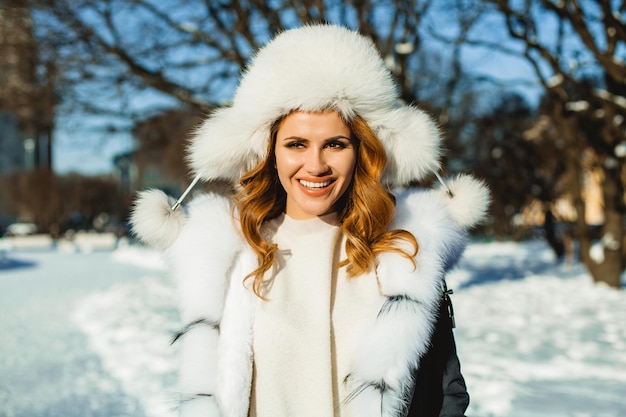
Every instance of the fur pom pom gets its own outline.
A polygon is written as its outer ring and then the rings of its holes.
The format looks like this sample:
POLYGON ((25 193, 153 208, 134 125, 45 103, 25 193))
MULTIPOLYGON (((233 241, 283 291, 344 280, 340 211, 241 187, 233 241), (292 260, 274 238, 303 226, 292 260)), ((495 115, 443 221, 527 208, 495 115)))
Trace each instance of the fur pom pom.
POLYGON ((181 209, 174 211, 170 209, 175 201, 160 190, 148 190, 140 192, 132 210, 131 219, 132 231, 140 240, 154 248, 161 249, 165 249, 171 246, 179 234, 186 220, 185 212, 181 209))
POLYGON ((453 195, 452 197, 447 194, 447 190, 443 186, 439 186, 439 190, 444 196, 451 218, 460 226, 464 228, 470 228, 477 225, 486 217, 488 206, 490 202, 490 195, 489 190, 484 182, 468 175, 459 175, 453 179, 446 181, 446 185, 453 195))

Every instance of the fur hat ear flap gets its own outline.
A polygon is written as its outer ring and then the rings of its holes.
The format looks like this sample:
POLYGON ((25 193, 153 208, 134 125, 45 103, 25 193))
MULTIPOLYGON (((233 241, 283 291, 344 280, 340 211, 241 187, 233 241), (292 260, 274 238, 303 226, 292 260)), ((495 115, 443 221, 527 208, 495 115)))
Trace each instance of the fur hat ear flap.
POLYGON ((131 217, 132 232, 142 241, 152 247, 159 249, 165 249, 170 247, 178 236, 186 220, 185 212, 181 209, 175 210, 171 210, 175 201, 160 190, 148 190, 140 192, 132 210, 131 217))
POLYGON ((453 179, 446 181, 444 185, 440 185, 437 190, 446 195, 442 196, 447 203, 449 213, 455 223, 464 228, 468 229, 477 225, 486 217, 488 207, 490 203, 490 193, 488 187, 484 182, 469 175, 458 175, 453 179))
POLYGON ((412 106, 401 106, 381 117, 382 124, 379 129, 375 119, 370 123, 384 145, 388 160, 383 176, 383 182, 391 183, 397 185, 404 185, 422 179, 430 173, 439 169, 439 161, 441 152, 439 129, 431 117, 421 110, 412 106))
POLYGON ((193 171, 207 181, 219 178, 234 181, 238 180, 244 173, 252 169, 266 156, 269 131, 269 125, 265 126, 261 123, 255 125, 256 120, 244 117, 239 110, 232 107, 226 107, 217 110, 198 127, 188 149, 188 161, 193 171))

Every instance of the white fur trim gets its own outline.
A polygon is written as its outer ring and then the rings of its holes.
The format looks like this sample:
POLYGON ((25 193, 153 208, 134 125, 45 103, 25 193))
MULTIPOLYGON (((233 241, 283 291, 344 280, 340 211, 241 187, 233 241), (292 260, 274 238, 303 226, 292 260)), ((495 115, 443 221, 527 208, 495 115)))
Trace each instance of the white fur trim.
MULTIPOLYGON (((398 416, 400 411, 406 408, 407 393, 409 393, 413 383, 412 374, 419 364, 419 358, 427 351, 434 320, 433 311, 428 306, 415 304, 408 302, 400 302, 389 310, 381 313, 378 317, 374 317, 357 351, 349 388, 354 389, 364 383, 384 383, 385 388, 382 392, 378 390, 378 403, 377 410, 382 409, 384 417, 398 416)), ((347 404, 351 408, 365 401, 360 394, 347 404)), ((380 412, 372 415, 380 416, 380 412)))
POLYGON ((221 417, 217 404, 216 399, 211 397, 202 397, 191 400, 182 402, 179 406, 178 411, 178 417, 221 417))
POLYGON ((189 216, 178 238, 166 254, 171 261, 171 267, 179 289, 182 307, 181 318, 184 324, 202 318, 217 321, 221 320, 224 299, 228 286, 227 273, 234 263, 236 254, 243 249, 243 243, 232 224, 228 199, 216 194, 207 194, 191 202, 189 206, 189 216))
POLYGON ((378 269, 380 275, 386 277, 381 282, 381 290, 386 296, 405 295, 416 300, 420 300, 429 306, 433 306, 440 301, 438 284, 443 277, 447 265, 451 262, 450 258, 458 258, 464 249, 466 241, 465 231, 451 220, 443 196, 438 192, 430 190, 407 190, 396 197, 396 217, 391 227, 407 230, 414 235, 418 243, 418 252, 415 260, 417 264, 415 270, 410 262, 398 254, 391 252, 386 252, 379 255, 380 265, 378 269))
POLYGON ((157 190, 148 190, 140 192, 134 204, 131 214, 131 223, 133 233, 141 240, 151 246, 158 249, 164 249, 170 246, 177 237, 185 222, 185 216, 182 210, 171 211, 171 207, 174 201, 161 191, 157 190))
MULTIPOLYGON (((216 346, 219 335, 217 331, 207 326, 197 327, 182 336, 180 340, 180 355, 181 359, 178 377, 178 387, 183 398, 187 395, 193 396, 199 394, 214 394, 217 390, 217 380, 213 377, 206 377, 216 374, 216 366, 218 358, 216 349, 211 349, 210 346, 216 346)), ((207 408, 217 408, 209 404, 213 404, 217 405, 217 397, 214 396, 212 401, 205 403, 207 408)), ((188 402, 197 402, 195 398, 188 402)))
MULTIPOLYGON (((389 304, 377 317, 372 317, 370 325, 356 355, 351 385, 356 386, 365 382, 376 383, 384 382, 386 388, 379 399, 379 410, 382 403, 384 417, 398 416, 408 406, 404 402, 412 386, 412 371, 417 368, 422 355, 427 351, 442 294, 442 282, 447 265, 454 262, 462 252, 466 239, 465 232, 451 221, 442 198, 437 192, 408 190, 397 197, 396 217, 392 227, 407 230, 415 236, 419 245, 415 269, 408 260, 396 253, 386 252, 379 255, 377 270, 381 292, 388 297, 407 297, 411 299, 389 304)), ((355 412, 361 408, 360 401, 369 402, 368 396, 372 394, 368 388, 362 395, 366 396, 362 399, 356 398, 355 412)))
POLYGON ((258 52, 245 73, 237 90, 231 106, 212 113, 195 134, 190 147, 189 158, 192 169, 206 180, 221 178, 236 180, 244 173, 257 165, 266 156, 270 129, 274 121, 294 110, 315 111, 330 108, 335 109, 348 120, 357 114, 365 119, 384 145, 388 155, 389 166, 385 174, 385 181, 395 184, 402 184, 422 178, 425 174, 439 166, 439 133, 437 127, 425 113, 413 106, 400 106, 398 90, 378 51, 371 40, 345 28, 329 25, 312 25, 286 31, 277 36, 258 52))
MULTIPOLYGON (((218 391, 217 391, 222 417, 247 417, 249 408, 249 393, 252 382, 253 353, 252 346, 252 331, 255 307, 259 300, 250 289, 244 285, 243 278, 256 267, 256 259, 251 250, 246 250, 238 257, 237 262, 233 269, 231 282, 224 308, 218 352, 219 358, 217 369, 218 391)), ((247 280, 246 284, 252 282, 247 280)))
POLYGON ((384 411, 381 415, 381 401, 380 392, 373 387, 367 387, 359 394, 357 398, 346 405, 348 411, 348 415, 362 417, 389 417, 384 411))
MULTIPOLYGON (((210 323, 221 324, 226 296, 229 285, 229 273, 238 253, 243 249, 243 244, 231 222, 230 207, 227 199, 215 194, 208 194, 193 201, 189 207, 189 217, 175 242, 166 253, 179 291, 180 303, 180 315, 183 326, 200 319, 205 320, 210 323)), ((181 344, 181 362, 179 376, 179 386, 183 399, 186 395, 209 394, 213 397, 199 397, 181 405, 181 411, 187 416, 223 417, 218 407, 219 402, 218 391, 218 346, 221 334, 218 329, 207 324, 198 324, 182 336, 177 343, 181 344)))

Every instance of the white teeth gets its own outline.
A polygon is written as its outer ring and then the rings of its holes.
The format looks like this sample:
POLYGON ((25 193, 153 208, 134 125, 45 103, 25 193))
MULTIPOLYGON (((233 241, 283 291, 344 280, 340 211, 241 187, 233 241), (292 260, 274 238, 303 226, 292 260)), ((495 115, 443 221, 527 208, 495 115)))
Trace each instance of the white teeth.
POLYGON ((317 188, 322 188, 326 187, 330 185, 331 181, 319 182, 312 182, 303 180, 299 180, 302 185, 308 188, 316 189, 317 188))

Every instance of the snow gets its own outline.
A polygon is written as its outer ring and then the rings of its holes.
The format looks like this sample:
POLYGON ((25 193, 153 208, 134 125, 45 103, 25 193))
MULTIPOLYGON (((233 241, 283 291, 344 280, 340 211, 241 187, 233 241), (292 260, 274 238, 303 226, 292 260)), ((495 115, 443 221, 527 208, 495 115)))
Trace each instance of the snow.
MULTIPOLYGON (((457 348, 471 398, 468 417, 621 417, 626 415, 626 305, 626 292, 593 282, 582 265, 557 262, 543 241, 533 241, 522 243, 471 243, 459 265, 447 276, 455 310, 457 348)), ((89 349, 101 362, 102 385, 117 387, 127 396, 135 399, 146 417, 174 417, 177 351, 169 342, 180 325, 176 307, 176 291, 168 277, 160 253, 130 244, 110 252, 63 253, 20 251, 8 252, 0 262, 0 291, 8 291, 3 282, 16 286, 47 267, 46 279, 55 282, 80 260, 90 267, 89 271, 112 270, 116 276, 108 281, 85 274, 82 283, 96 282, 95 287, 75 292, 74 302, 63 301, 69 310, 69 324, 86 337, 87 343, 71 349, 89 349), (45 266, 54 261, 54 269, 45 266)), ((0 357, 19 357, 13 350, 26 348, 29 357, 45 354, 42 347, 30 348, 12 341, 13 334, 0 327, 3 334, 0 357)), ((13 416, 10 396, 2 397, 2 382, 0 377, 0 416, 13 416)), ((16 364, 0 360, 0 374, 16 364)), ((21 314, 0 311, 0 319, 6 313, 19 320, 21 314)), ((51 414, 31 412, 22 414, 31 417, 51 414)), ((10 309, 19 310, 17 304, 8 303, 10 309)), ((77 357, 82 353, 77 351, 70 354, 77 357)))
MULTIPOLYGON (((119 284, 104 292, 92 294, 79 303, 72 317, 82 331, 89 336, 92 348, 100 354, 106 369, 118 380, 128 393, 140 399, 147 415, 156 417, 175 415, 172 411, 175 403, 172 394, 175 388, 176 356, 176 349, 170 345, 171 337, 179 327, 172 287, 157 279, 147 276, 136 282, 119 284)), ((129 253, 114 258, 129 261, 129 253)), ((139 264, 143 266, 145 261, 138 256, 139 264)))
POLYGON ((449 275, 449 285, 457 289, 454 299, 457 322, 456 336, 464 373, 473 399, 468 415, 478 416, 626 416, 626 401, 622 395, 626 383, 626 293, 594 283, 581 265, 556 264, 543 242, 523 243, 470 245, 459 267, 449 275))

